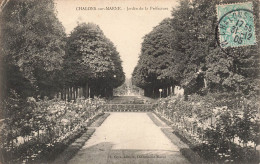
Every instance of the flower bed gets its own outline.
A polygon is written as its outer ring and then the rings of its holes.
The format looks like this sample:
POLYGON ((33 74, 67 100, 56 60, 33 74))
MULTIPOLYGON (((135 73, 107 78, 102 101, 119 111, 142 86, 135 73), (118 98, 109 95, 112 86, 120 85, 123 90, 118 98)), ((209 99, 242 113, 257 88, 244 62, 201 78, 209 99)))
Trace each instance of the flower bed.
POLYGON ((255 149, 259 141, 259 119, 257 116, 257 111, 259 111, 259 103, 253 98, 248 99, 244 98, 239 98, 234 95, 229 97, 216 95, 209 95, 206 97, 196 95, 192 95, 185 101, 184 99, 176 97, 161 99, 157 102, 157 106, 155 112, 160 118, 173 127, 175 135, 179 136, 182 140, 190 146, 192 150, 198 152, 203 158, 211 162, 248 163, 255 163, 259 162, 259 158, 255 149))
POLYGON ((6 119, 2 126, 7 128, 1 128, 1 154, 3 154, 1 161, 4 163, 25 163, 42 160, 43 158, 48 161, 54 159, 56 155, 77 138, 86 130, 86 125, 90 125, 97 117, 103 114, 102 107, 104 104, 104 100, 95 98, 96 99, 86 99, 88 100, 79 99, 75 102, 67 102, 56 100, 41 100, 37 102, 33 98, 29 98, 25 107, 24 111, 26 111, 25 116, 23 115, 21 120, 14 120, 6 119))
POLYGON ((86 132, 73 143, 68 146, 63 152, 59 154, 57 158, 53 161, 51 162, 54 164, 61 164, 65 163, 71 159, 84 145, 86 141, 90 138, 95 131, 95 129, 88 129, 86 132))

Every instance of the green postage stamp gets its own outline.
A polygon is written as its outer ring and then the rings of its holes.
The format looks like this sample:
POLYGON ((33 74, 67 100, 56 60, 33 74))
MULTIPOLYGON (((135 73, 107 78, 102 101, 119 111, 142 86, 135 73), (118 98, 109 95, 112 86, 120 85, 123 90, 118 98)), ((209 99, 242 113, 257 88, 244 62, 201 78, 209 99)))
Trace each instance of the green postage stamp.
POLYGON ((221 47, 221 48, 234 47, 253 45, 257 44, 256 43, 255 29, 254 20, 253 9, 253 5, 250 1, 246 3, 239 3, 231 4, 217 5, 218 26, 219 38, 219 43, 221 47))

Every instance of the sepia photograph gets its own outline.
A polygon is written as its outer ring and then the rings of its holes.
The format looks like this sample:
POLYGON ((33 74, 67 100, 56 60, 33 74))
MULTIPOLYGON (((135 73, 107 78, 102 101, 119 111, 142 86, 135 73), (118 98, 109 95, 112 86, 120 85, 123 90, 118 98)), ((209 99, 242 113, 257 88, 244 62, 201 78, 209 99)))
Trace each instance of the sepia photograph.
POLYGON ((260 164, 260 43, 260 0, 255 0, 0 0, 0 164, 223 164, 260 164))

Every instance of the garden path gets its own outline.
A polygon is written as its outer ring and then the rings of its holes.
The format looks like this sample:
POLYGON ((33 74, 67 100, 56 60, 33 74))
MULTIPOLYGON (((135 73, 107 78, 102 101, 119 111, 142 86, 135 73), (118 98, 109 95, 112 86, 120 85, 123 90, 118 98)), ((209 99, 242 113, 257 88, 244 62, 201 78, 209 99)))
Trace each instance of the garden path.
POLYGON ((121 113, 112 113, 104 122, 100 127, 98 127, 92 137, 87 141, 83 147, 68 163, 71 164, 77 164, 81 163, 88 164, 146 164, 154 164, 161 163, 159 164, 176 163, 189 163, 187 159, 182 156, 177 146, 172 143, 164 134, 159 127, 155 125, 153 121, 148 117, 147 113, 142 113, 125 112, 121 113))

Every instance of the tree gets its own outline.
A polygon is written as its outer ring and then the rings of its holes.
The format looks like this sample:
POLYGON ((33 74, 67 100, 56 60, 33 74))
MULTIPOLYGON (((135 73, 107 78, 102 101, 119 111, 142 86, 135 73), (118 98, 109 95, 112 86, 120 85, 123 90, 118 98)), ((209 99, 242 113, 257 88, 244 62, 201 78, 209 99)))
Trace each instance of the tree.
POLYGON ((237 135, 246 147, 248 145, 246 144, 250 141, 255 143, 255 147, 257 146, 259 139, 259 124, 258 120, 257 115, 259 109, 259 105, 258 100, 254 99, 252 100, 243 100, 242 103, 242 115, 236 119, 237 135))
MULTIPOLYGON (((172 65, 172 72, 178 71, 183 75, 179 76, 181 86, 185 87, 186 94, 199 93, 205 89, 211 92, 216 92, 233 91, 237 92, 241 91, 248 95, 253 90, 254 94, 258 87, 256 80, 259 81, 257 75, 260 66, 256 64, 259 59, 259 56, 257 52, 259 49, 259 45, 257 46, 231 48, 225 49, 226 53, 223 52, 217 44, 215 32, 217 26, 217 22, 215 6, 221 3, 225 3, 225 1, 214 1, 198 0, 194 1, 184 0, 180 2, 180 6, 171 13, 173 17, 172 22, 174 37, 172 44, 175 54, 174 58, 180 58, 182 63, 180 67, 176 67, 177 62, 172 65), (184 26, 188 28, 181 28, 184 26)), ((253 1, 254 15, 258 15, 258 8, 259 4, 257 1, 253 1)), ((256 21, 256 28, 259 32, 259 21, 256 21)), ((246 2, 242 0, 241 2, 246 2)))
POLYGON ((90 97, 97 96, 111 96, 113 88, 120 86, 124 81, 125 76, 124 75, 119 54, 113 44, 110 40, 106 38, 102 31, 97 25, 89 23, 82 23, 77 26, 72 32, 68 40, 68 52, 65 58, 65 68, 68 68, 66 75, 68 85, 84 86, 85 95, 87 98, 90 91, 90 97))
MULTIPOLYGON (((4 22, 1 27, 1 43, 2 47, 1 51, 2 57, 2 62, 6 64, 7 67, 16 67, 21 73, 23 77, 29 80, 35 91, 40 91, 35 94, 41 94, 41 90, 45 90, 49 88, 49 85, 53 84, 51 80, 53 78, 48 76, 50 72, 54 72, 61 69, 62 57, 65 53, 64 49, 65 45, 65 33, 61 24, 58 20, 54 8, 54 2, 51 0, 42 1, 30 0, 14 1, 16 0, 9 0, 2 11, 1 16, 1 22, 4 22), (39 72, 45 74, 45 82, 37 75, 39 72)), ((4 75, 12 74, 14 72, 6 72, 4 75)), ((4 68, 3 71, 8 71, 8 68, 4 68)), ((21 80, 18 77, 17 82, 21 80)), ((8 84, 9 79, 6 79, 8 84)), ((7 76, 2 78, 9 78, 7 76)))
MULTIPOLYGON (((241 92, 247 95, 255 95, 259 90, 259 84, 257 84, 259 80, 258 76, 259 72, 259 64, 257 64, 259 60, 259 43, 258 45, 230 48, 225 49, 225 53, 218 47, 211 51, 210 52, 207 58, 206 67, 208 68, 206 72, 206 78, 210 87, 208 88, 212 91, 226 91, 241 92), (217 68, 216 65, 220 65, 217 68)), ((259 33, 259 18, 258 20, 259 14, 259 1, 252 1, 253 5, 253 13, 255 16, 255 25, 256 33, 259 33)), ((239 2, 248 2, 243 0, 242 0, 239 2)), ((225 2, 218 2, 220 3, 226 3, 225 2)))
POLYGON ((174 71, 173 77, 177 77, 177 82, 185 89, 185 93, 188 94, 195 93, 195 92, 199 93, 200 90, 206 86, 204 79, 205 74, 204 72, 206 68, 205 65, 205 58, 209 53, 210 49, 217 47, 214 34, 216 19, 215 9, 216 1, 210 1, 200 0, 194 1, 184 0, 180 2, 180 6, 172 12, 173 19, 172 20, 172 24, 175 38, 172 41, 172 46, 175 52, 173 57, 176 59, 174 63, 170 69, 174 71))
POLYGON ((165 88, 167 91, 167 87, 171 85, 172 80, 168 78, 167 73, 167 68, 171 65, 173 60, 172 55, 171 40, 173 36, 171 35, 172 31, 171 21, 169 18, 165 19, 148 34, 144 38, 142 45, 141 53, 138 64, 134 71, 133 76, 133 83, 138 86, 144 89, 147 96, 152 96, 159 97, 159 88, 165 88), (138 70, 141 73, 137 73, 138 70))
MULTIPOLYGON (((221 49, 217 43, 216 36, 216 30, 218 25, 218 21, 216 15, 216 5, 221 4, 230 3, 230 1, 217 1, 197 0, 193 1, 187 0, 182 0, 177 8, 172 11, 173 18, 170 21, 168 30, 160 31, 160 27, 164 27, 161 23, 153 31, 145 36, 139 61, 136 68, 133 73, 133 80, 134 84, 143 88, 151 87, 156 83, 157 86, 164 85, 171 83, 182 86, 185 90, 185 95, 195 93, 204 94, 208 92, 241 92, 247 95, 253 95, 259 93, 259 49, 259 45, 229 48, 221 49), (162 38, 170 42, 169 48, 157 43, 162 38), (159 55, 161 48, 165 50, 164 55, 159 55), (168 56, 161 62, 160 57, 165 57, 168 56), (169 65, 165 65, 165 60, 169 61, 169 65), (167 39, 167 35, 170 36, 171 39, 167 39)), ((256 34, 259 34, 259 1, 253 0, 253 13, 255 16, 255 24, 256 34)), ((247 2, 246 0, 242 0, 239 2, 247 2)))
POLYGON ((54 2, 51 0, 40 1, 34 0, 23 0, 19 1, 13 0, 4 1, 4 2, 0 12, 1 29, 0 36, 1 47, 0 51, 1 55, 0 66, 1 82, 1 118, 5 118, 2 121, 7 125, 3 135, 6 136, 7 143, 3 141, 3 145, 10 146, 8 142, 11 142, 13 148, 13 142, 19 135, 28 136, 33 130, 31 127, 31 122, 34 112, 35 106, 35 102, 31 103, 30 100, 36 100, 30 96, 36 96, 39 94, 42 96, 49 96, 59 87, 54 87, 58 82, 56 74, 61 68, 63 60, 65 41, 65 33, 61 24, 58 20, 54 8, 54 2))

